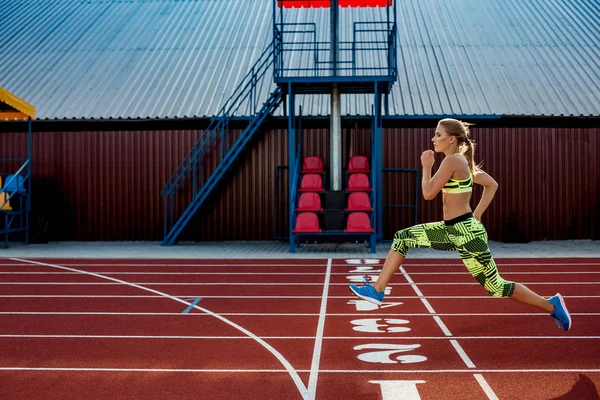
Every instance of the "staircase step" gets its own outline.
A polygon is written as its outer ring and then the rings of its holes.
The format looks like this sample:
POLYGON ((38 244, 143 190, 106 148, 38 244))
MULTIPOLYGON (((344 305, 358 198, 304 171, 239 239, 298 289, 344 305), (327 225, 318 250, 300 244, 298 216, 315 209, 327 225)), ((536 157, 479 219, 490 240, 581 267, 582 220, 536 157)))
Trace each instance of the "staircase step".
MULTIPOLYGON (((176 221, 173 225, 165 229, 165 238, 163 244, 168 245, 174 244, 184 228, 188 225, 192 218, 216 186, 233 164, 242 158, 242 153, 244 149, 259 130, 262 123, 273 110, 278 106, 282 99, 283 93, 279 87, 271 94, 270 101, 255 115, 241 135, 227 151, 224 157, 216 168, 215 168, 191 201, 181 215, 175 217, 176 221)), ((200 156, 196 156, 191 159, 191 163, 195 163, 200 162, 201 158, 214 144, 215 139, 219 136, 223 134, 223 129, 212 133, 213 139, 197 151, 200 156)), ((174 195, 167 191, 167 199, 174 201, 169 195, 174 195)), ((190 174, 183 176, 183 179, 190 179, 190 174)), ((165 213, 165 227, 169 220, 165 213)), ((183 171, 187 171, 190 165, 183 167, 183 171)), ((221 126, 226 126, 224 122, 221 126)))

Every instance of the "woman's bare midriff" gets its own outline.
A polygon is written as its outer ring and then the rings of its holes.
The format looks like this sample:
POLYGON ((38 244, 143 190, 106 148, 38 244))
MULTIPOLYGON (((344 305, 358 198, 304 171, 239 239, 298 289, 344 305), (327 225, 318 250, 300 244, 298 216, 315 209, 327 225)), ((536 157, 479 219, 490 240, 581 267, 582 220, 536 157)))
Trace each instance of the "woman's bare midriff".
POLYGON ((443 193, 443 216, 444 220, 450 220, 470 212, 472 211, 470 205, 471 192, 465 193, 443 193))

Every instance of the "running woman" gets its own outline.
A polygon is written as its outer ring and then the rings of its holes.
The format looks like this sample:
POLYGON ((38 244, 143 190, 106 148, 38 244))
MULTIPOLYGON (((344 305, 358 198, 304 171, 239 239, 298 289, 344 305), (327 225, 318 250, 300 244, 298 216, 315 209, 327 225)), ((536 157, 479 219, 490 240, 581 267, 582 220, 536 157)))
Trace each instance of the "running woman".
POLYGON ((488 247, 487 231, 480 221, 483 214, 493 199, 498 186, 497 182, 474 163, 474 141, 470 139, 469 124, 450 118, 440 120, 432 139, 434 150, 425 150, 420 157, 423 169, 422 189, 425 200, 433 200, 441 190, 443 194, 443 211, 444 221, 422 224, 398 231, 395 235, 392 246, 377 281, 372 284, 366 280, 364 286, 350 285, 350 291, 360 298, 381 305, 385 289, 395 273, 403 263, 409 249, 417 247, 448 251, 458 251, 468 271, 485 289, 492 296, 509 298, 515 301, 533 306, 546 312, 555 320, 558 327, 566 331, 571 328, 572 322, 562 296, 558 294, 547 299, 540 296, 520 283, 506 281, 500 275, 488 247), (470 202, 473 183, 483 186, 483 193, 480 201, 475 210, 471 211, 470 202), (432 168, 435 162, 434 151, 445 155, 437 172, 432 176, 432 168))

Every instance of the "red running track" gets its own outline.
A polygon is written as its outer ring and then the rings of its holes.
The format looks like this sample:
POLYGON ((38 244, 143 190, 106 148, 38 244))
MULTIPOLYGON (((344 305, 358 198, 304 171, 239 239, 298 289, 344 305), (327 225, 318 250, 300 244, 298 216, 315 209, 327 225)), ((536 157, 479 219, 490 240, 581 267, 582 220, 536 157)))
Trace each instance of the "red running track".
POLYGON ((0 259, 0 399, 321 399, 520 399, 600 399, 600 259, 497 259, 503 277, 523 283, 545 297, 561 291, 573 316, 573 329, 567 333, 556 328, 552 319, 537 310, 508 300, 489 297, 456 259, 409 260, 395 276, 383 307, 376 308, 351 296, 346 286, 366 275, 377 276, 382 260, 76 260, 72 259, 32 260, 0 259))

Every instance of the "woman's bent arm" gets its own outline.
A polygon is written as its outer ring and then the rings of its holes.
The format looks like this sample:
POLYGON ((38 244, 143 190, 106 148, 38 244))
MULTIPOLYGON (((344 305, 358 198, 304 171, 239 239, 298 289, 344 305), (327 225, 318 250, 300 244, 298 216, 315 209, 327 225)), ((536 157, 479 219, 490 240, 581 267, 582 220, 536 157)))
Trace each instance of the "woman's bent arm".
POLYGON ((473 178, 473 182, 483 186, 483 193, 481 198, 474 212, 474 217, 479 220, 481 220, 482 215, 488 207, 494 197, 498 187, 498 183, 489 175, 483 171, 479 171, 473 178))

